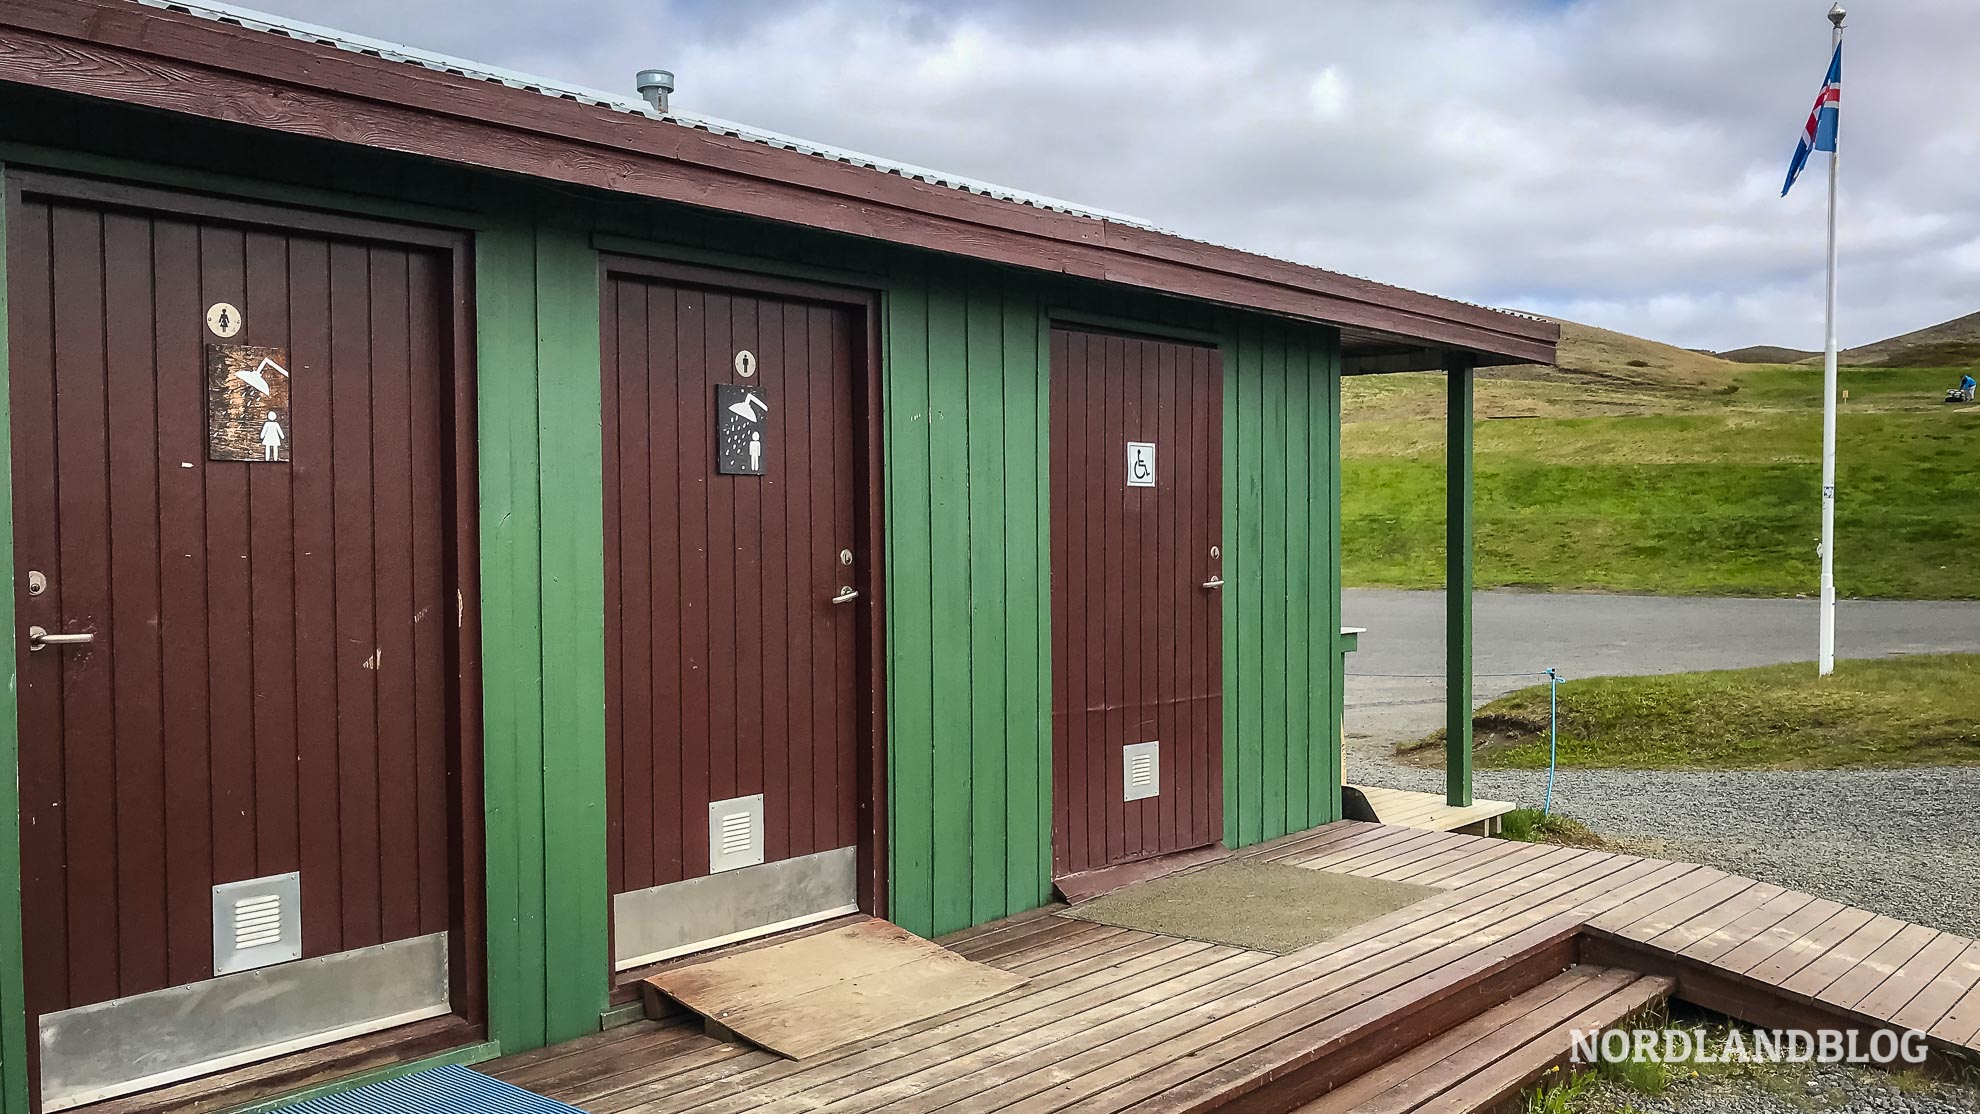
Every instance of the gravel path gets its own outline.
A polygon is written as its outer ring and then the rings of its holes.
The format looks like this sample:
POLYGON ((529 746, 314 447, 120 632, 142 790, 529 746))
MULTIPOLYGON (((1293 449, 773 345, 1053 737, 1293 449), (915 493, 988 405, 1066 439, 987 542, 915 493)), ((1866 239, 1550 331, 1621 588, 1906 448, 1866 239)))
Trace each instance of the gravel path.
POLYGON ((1585 1114, 1968 1114, 1980 1108, 1980 1092, 1970 1087, 1914 1078, 1901 1081, 1879 1069, 1838 1065, 1770 1065, 1677 1081, 1661 1095, 1648 1096, 1605 1082, 1585 1095, 1578 1109, 1585 1114))

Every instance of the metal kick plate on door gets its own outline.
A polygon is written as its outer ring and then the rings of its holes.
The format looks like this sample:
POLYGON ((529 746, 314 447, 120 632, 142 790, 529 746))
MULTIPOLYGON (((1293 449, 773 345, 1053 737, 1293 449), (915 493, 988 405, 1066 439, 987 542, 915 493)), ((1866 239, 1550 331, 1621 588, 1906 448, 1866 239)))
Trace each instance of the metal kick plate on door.
POLYGON ((614 895, 613 902, 614 970, 625 970, 692 952, 857 912, 857 853, 855 847, 844 847, 614 895))
POLYGON ((51 1112, 145 1090, 451 1012, 447 934, 442 932, 209 979, 42 1015, 39 1024, 42 1111, 51 1112))

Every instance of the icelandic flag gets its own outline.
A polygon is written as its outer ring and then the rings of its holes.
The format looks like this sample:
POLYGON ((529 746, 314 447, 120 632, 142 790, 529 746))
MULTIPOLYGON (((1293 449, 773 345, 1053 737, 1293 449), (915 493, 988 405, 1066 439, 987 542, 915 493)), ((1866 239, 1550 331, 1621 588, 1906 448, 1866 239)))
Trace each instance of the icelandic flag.
POLYGON ((1785 196, 1800 174, 1812 150, 1835 153, 1839 116, 1841 73, 1841 44, 1837 43, 1824 85, 1806 122, 1803 133, 1794 152, 1781 195, 1785 196))

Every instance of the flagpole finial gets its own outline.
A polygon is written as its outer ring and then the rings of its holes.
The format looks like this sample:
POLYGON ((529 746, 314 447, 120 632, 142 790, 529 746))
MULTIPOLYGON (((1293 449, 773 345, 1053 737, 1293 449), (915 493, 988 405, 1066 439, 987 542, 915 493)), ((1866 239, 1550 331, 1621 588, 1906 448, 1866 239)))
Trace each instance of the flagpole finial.
POLYGON ((1830 22, 1838 29, 1842 27, 1847 13, 1841 2, 1833 4, 1827 15, 1830 22))

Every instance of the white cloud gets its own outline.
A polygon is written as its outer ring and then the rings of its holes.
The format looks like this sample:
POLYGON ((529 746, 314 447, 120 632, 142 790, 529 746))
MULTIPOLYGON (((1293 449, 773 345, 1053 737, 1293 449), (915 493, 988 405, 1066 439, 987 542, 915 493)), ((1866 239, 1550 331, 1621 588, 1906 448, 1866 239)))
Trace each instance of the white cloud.
POLYGON ((1316 118, 1325 121, 1339 120, 1347 111, 1349 106, 1349 82, 1338 67, 1330 65, 1321 70, 1312 80, 1308 87, 1309 101, 1316 118))
MULTIPOLYGON (((1824 167, 1815 162, 1787 200, 1777 196, 1789 153, 1827 61, 1826 0, 1392 0, 1380 3, 987 0, 979 4, 597 0, 581 3, 261 0, 298 17, 607 88, 626 88, 635 69, 659 64, 678 71, 680 106, 1141 215, 1182 232, 1474 301, 1517 306, 1696 346, 1819 343, 1824 167)), ((1856 344, 1980 308, 1980 133, 1969 117, 1980 96, 1980 5, 1963 0, 1862 1, 1852 19, 1843 123, 1842 338, 1856 344)))

